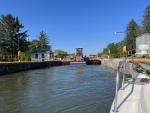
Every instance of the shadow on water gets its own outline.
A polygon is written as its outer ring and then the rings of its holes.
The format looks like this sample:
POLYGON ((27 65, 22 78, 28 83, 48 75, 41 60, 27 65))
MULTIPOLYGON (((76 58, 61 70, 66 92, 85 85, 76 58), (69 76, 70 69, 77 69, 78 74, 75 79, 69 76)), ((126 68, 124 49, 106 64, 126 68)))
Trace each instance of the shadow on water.
POLYGON ((5 113, 10 113, 8 112, 16 113, 20 112, 21 113, 32 113, 34 112, 39 113, 43 112, 46 113, 108 113, 112 102, 114 97, 115 89, 115 71, 100 65, 87 65, 79 64, 81 65, 60 66, 56 67, 52 67, 41 69, 9 74, 6 76, 0 76, 0 91, 1 89, 0 98, 0 112, 5 113))

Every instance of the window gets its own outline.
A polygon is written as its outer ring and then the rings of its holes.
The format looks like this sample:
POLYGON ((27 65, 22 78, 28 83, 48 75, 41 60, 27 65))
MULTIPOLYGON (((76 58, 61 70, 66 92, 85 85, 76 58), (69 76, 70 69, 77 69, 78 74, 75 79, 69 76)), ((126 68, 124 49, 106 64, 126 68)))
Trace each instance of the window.
POLYGON ((38 58, 38 54, 35 54, 35 58, 38 58))

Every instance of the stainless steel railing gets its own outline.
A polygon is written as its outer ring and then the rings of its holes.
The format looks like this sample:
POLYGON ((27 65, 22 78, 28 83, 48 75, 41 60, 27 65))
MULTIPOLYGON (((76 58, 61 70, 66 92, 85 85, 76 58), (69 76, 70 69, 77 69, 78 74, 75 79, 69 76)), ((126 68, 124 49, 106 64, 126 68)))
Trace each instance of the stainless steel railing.
MULTIPOLYGON (((143 53, 145 54, 141 53, 135 53, 135 54, 127 58, 126 58, 122 61, 120 61, 117 69, 116 82, 116 92, 114 102, 114 108, 113 112, 118 112, 118 105, 117 107, 118 97, 119 83, 119 77, 120 69, 123 65, 123 71, 122 72, 123 74, 122 85, 121 89, 124 90, 124 80, 127 68, 126 70, 127 59, 128 60, 130 58, 132 58, 132 64, 131 68, 132 74, 131 72, 132 76, 132 79, 134 79, 138 76, 136 74, 134 77, 134 56, 138 54, 145 55, 150 55, 150 53, 143 53)), ((145 64, 146 62, 146 56, 145 58, 145 64)))
POLYGON ((134 65, 133 67, 134 63, 133 65, 133 59, 134 55, 133 55, 129 57, 124 59, 123 61, 120 61, 117 69, 116 82, 116 90, 115 94, 116 92, 114 102, 114 108, 113 112, 118 112, 117 104, 118 98, 119 82, 119 78, 120 70, 123 66, 123 68, 122 75, 123 73, 122 85, 121 89, 124 90, 124 80, 125 82, 124 78, 125 80, 126 68, 126 64, 128 59, 132 57, 132 69, 131 67, 132 71, 132 79, 133 77, 133 69, 134 65))
MULTIPOLYGON (((124 62, 125 65, 126 59, 122 60, 124 61, 120 61, 117 69, 116 83, 116 92, 114 102, 114 108, 113 112, 118 112, 117 104, 118 96, 119 82, 119 73, 120 69, 124 62)), ((124 86, 124 78, 125 70, 123 70, 123 77, 122 86, 124 86)))

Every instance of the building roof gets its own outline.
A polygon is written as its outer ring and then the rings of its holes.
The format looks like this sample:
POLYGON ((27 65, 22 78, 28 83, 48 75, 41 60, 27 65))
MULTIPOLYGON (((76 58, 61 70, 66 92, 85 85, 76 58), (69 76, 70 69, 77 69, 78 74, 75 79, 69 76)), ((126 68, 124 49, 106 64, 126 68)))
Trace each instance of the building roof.
POLYGON ((39 49, 37 49, 32 52, 33 53, 40 53, 48 51, 47 49, 43 48, 39 49))

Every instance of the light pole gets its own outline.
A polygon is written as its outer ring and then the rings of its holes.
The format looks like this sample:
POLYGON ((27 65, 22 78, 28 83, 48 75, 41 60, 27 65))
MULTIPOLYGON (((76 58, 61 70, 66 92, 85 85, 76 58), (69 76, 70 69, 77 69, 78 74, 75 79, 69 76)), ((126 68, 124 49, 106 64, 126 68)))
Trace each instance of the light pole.
POLYGON ((24 35, 25 32, 21 33, 16 34, 18 39, 18 62, 20 59, 20 54, 21 56, 20 47, 20 42, 19 44, 20 40, 20 36, 24 35))
POLYGON ((19 52, 20 48, 20 43, 19 45, 20 39, 20 35, 22 35, 22 33, 18 33, 17 35, 18 41, 18 60, 19 62, 20 50, 19 52))
MULTIPOLYGON (((128 56, 128 28, 127 26, 127 30, 126 43, 126 56, 128 56)), ((118 33, 126 33, 124 32, 115 32, 114 34, 116 35, 118 33)))
POLYGON ((19 50, 20 50, 20 42, 19 44, 20 40, 20 36, 24 37, 28 35, 25 34, 29 31, 27 29, 25 32, 19 33, 17 30, 16 33, 14 35, 18 40, 18 60, 19 62, 19 57, 21 54, 19 50))

